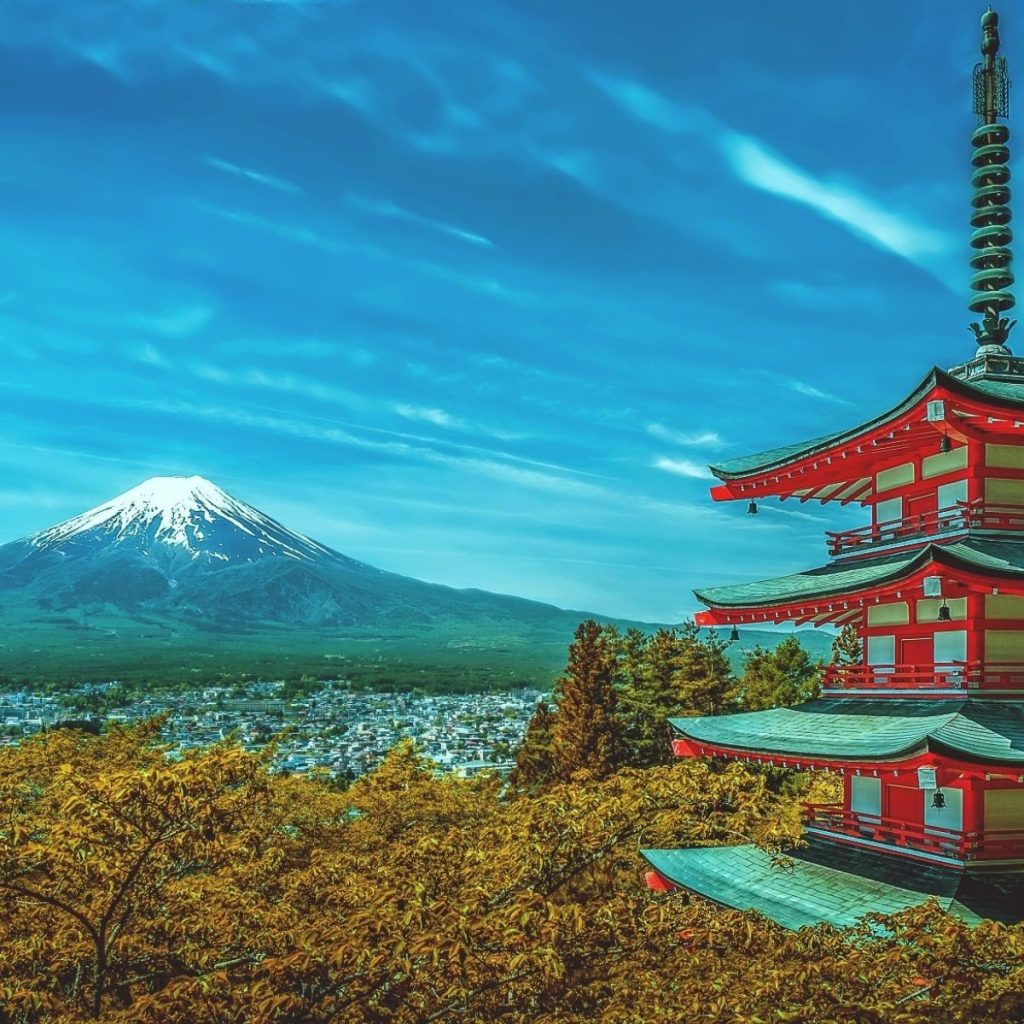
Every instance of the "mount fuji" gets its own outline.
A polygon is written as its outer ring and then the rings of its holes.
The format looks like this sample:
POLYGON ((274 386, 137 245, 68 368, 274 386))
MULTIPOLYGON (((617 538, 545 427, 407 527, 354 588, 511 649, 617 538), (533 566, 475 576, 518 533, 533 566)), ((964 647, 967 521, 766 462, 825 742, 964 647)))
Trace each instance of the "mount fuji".
POLYGON ((429 628, 436 618, 464 620, 466 626, 491 621, 537 624, 553 615, 578 621, 578 615, 535 602, 476 590, 458 590, 386 572, 348 557, 290 529, 199 476, 153 478, 94 509, 28 537, 0 547, 0 595, 17 594, 43 611, 65 611, 108 606, 127 612, 163 611, 202 621, 207 627, 249 627, 261 623, 289 626, 358 628, 363 630, 429 628))
POLYGON ((66 554, 84 553, 115 543, 121 550, 187 565, 187 560, 219 561, 224 563, 251 562, 266 556, 280 556, 310 562, 341 559, 349 564, 357 564, 288 529, 246 503, 237 500, 203 477, 154 477, 101 506, 26 539, 38 551, 60 551, 66 554))
POLYGON ((0 547, 0 671, 69 672, 68 665, 94 665, 95 671, 124 673, 119 657, 147 664, 180 648, 182 670, 194 671, 197 658, 221 664, 223 651, 230 646, 239 654, 230 664, 242 664, 253 650, 300 653, 304 672, 353 650, 381 659, 423 660, 424 654, 465 661, 468 652, 558 665, 575 626, 587 613, 566 611, 538 602, 476 590, 459 590, 387 572, 348 557, 290 529, 201 477, 156 477, 91 510, 28 537, 0 547))
MULTIPOLYGON (((266 678, 339 672, 378 685, 417 686, 427 680, 471 689, 519 680, 546 687, 562 664, 575 627, 586 617, 649 629, 652 624, 626 621, 479 590, 459 590, 384 571, 348 557, 290 529, 202 477, 155 477, 92 510, 0 548, 0 679, 72 683, 93 680, 212 680, 259 674, 266 678)), ((738 658, 756 642, 772 646, 779 637, 750 631, 729 651, 738 658)), ((812 653, 824 653, 829 638, 810 637, 812 653)))

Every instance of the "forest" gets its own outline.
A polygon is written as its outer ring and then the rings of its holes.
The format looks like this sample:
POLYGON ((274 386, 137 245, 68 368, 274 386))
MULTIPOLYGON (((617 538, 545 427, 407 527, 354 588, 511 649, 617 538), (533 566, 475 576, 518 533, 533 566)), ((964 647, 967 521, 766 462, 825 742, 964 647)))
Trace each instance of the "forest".
POLYGON ((634 635, 583 623, 550 703, 537 711, 510 785, 490 773, 467 780, 439 773, 408 744, 398 745, 378 769, 345 789, 328 777, 273 774, 268 753, 248 754, 230 741, 181 755, 160 745, 160 720, 92 736, 66 728, 0 750, 0 1023, 103 1021, 145 1024, 532 1022, 536 1024, 714 1022, 1024 1022, 1024 928, 987 923, 973 930, 931 905, 844 931, 825 927, 789 932, 756 915, 725 910, 686 894, 648 892, 638 847, 755 841, 785 861, 785 850, 799 839, 798 800, 831 781, 704 760, 665 763, 663 713, 688 714, 797 698, 815 683, 815 667, 798 656, 760 652, 737 679, 723 663, 722 643, 684 630, 634 635))

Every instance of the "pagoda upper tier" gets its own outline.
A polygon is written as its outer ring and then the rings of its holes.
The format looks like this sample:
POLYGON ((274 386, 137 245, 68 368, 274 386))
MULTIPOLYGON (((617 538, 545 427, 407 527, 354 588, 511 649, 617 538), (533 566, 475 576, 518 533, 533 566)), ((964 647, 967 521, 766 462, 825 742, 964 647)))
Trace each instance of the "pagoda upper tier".
MULTIPOLYGON (((710 490, 714 500, 752 500, 770 497, 869 504, 889 489, 909 483, 913 478, 903 466, 914 465, 922 476, 933 478, 965 469, 967 462, 966 446, 984 444, 1021 445, 1024 441, 1024 360, 1002 352, 981 352, 975 359, 947 371, 934 367, 902 402, 873 419, 823 437, 711 465, 711 472, 723 482, 710 490)), ((1024 458, 1011 468, 1024 470, 1024 458)))

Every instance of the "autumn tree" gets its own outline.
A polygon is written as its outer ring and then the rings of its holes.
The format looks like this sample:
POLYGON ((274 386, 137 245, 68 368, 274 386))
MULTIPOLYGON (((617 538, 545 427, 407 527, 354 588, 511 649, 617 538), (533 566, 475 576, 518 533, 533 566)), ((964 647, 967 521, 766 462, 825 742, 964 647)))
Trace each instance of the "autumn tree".
POLYGON ((578 771, 585 771, 594 778, 605 777, 615 770, 620 755, 621 741, 617 716, 615 683, 619 643, 617 632, 592 620, 586 620, 579 625, 569 649, 567 666, 555 685, 556 713, 552 736, 552 755, 553 777, 566 780, 578 771))
POLYGON ((0 751, 0 875, 6 897, 0 917, 0 1020, 5 1024, 79 1024, 90 1017, 116 1024, 555 1024, 652 1024, 809 1021, 843 1024, 914 1024, 1024 1021, 1024 928, 985 923, 973 929, 932 904, 846 930, 824 927, 788 932, 755 914, 727 910, 682 893, 655 895, 645 889, 639 848, 752 841, 776 852, 799 836, 797 803, 770 790, 764 777, 737 763, 715 765, 699 760, 553 783, 538 793, 508 798, 494 773, 467 780, 442 773, 406 742, 341 795, 324 780, 270 774, 264 761, 226 743, 179 758, 158 744, 158 727, 147 726, 96 737, 59 732, 0 751))
MULTIPOLYGON (((211 949, 203 942, 204 928, 182 934, 181 925, 203 905, 203 888, 211 876, 243 863, 256 870, 246 881, 252 899, 259 896, 259 872, 287 858, 288 837, 274 830, 293 816, 283 779, 272 792, 264 761, 228 743, 173 758, 153 741, 159 722, 129 730, 116 729, 97 739, 67 730, 29 741, 5 756, 0 778, 0 886, 16 937, 27 920, 33 933, 48 936, 60 951, 58 963, 48 962, 39 944, 14 943, 6 962, 14 977, 37 978, 31 997, 45 1006, 59 1002, 85 1017, 98 1018, 111 1008, 129 1004, 137 992, 203 963, 244 957, 245 942, 221 933, 211 949)), ((16 1006, 20 997, 7 994, 16 1006)))
POLYGON ((817 695, 820 688, 820 666, 813 661, 795 636, 789 635, 771 650, 757 646, 747 655, 743 674, 735 690, 735 702, 744 710, 760 710, 768 708, 793 706, 817 695))

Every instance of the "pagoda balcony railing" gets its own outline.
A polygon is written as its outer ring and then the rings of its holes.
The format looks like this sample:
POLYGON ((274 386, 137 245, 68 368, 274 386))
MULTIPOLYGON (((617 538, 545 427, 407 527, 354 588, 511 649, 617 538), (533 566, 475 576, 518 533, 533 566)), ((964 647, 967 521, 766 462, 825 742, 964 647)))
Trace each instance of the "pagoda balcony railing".
POLYGON ((886 844, 898 848, 932 854, 963 861, 988 860, 1024 860, 1024 829, 1008 830, 960 831, 928 824, 912 823, 885 816, 851 811, 840 805, 804 803, 802 817, 805 826, 838 836, 886 844))
POLYGON ((972 529, 1012 531, 1024 531, 1024 507, 989 504, 980 499, 971 502, 957 502, 952 506, 840 532, 826 531, 829 555, 835 556, 889 543, 925 536, 972 529))
POLYGON ((935 690, 989 691, 998 690, 1024 690, 1024 662, 968 661, 919 665, 863 664, 826 666, 822 681, 822 690, 831 692, 861 690, 912 692, 935 690))

